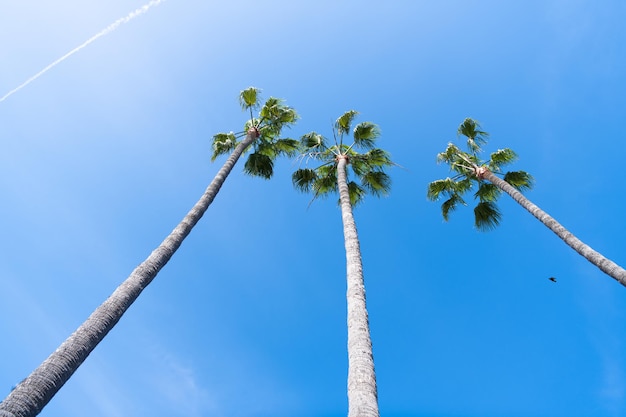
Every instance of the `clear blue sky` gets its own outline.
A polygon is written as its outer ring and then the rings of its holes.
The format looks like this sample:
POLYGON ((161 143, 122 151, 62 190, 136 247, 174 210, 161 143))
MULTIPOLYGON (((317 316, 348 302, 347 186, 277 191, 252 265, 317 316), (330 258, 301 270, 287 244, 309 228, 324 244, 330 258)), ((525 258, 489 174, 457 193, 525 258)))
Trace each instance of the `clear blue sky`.
MULTIPOLYGON (((456 139, 456 128, 465 117, 475 117, 492 136, 488 151, 511 146, 521 158, 512 168, 532 172, 537 187, 526 195, 590 245, 621 265, 626 265, 624 176, 626 87, 626 4, 619 0, 438 1, 228 1, 168 0, 86 47, 0 104, 0 229, 0 398, 45 359, 129 274, 174 227, 198 199, 224 160, 210 163, 210 140, 213 133, 240 129, 246 120, 237 103, 237 92, 249 86, 261 87, 264 95, 285 98, 303 117, 289 133, 294 138, 313 130, 330 136, 332 120, 351 108, 361 112, 359 120, 379 123, 383 133, 380 143, 403 168, 392 169, 393 190, 389 198, 368 200, 354 211, 360 235, 382 415, 389 417, 612 417, 626 414, 626 290, 579 256, 505 195, 500 202, 504 217, 500 229, 484 234, 473 229, 471 208, 462 208, 444 224, 437 204, 425 200, 426 183, 448 175, 447 167, 435 165, 435 155, 456 139)), ((244 176, 239 164, 203 219, 163 271, 42 413, 46 417, 200 416, 233 417, 337 417, 346 415, 345 262, 339 210, 332 199, 314 202, 293 190, 289 177, 295 163, 283 160, 271 182, 244 176)), ((0 96, 143 3, 139 0, 81 1, 4 2, 0 18, 0 96)))

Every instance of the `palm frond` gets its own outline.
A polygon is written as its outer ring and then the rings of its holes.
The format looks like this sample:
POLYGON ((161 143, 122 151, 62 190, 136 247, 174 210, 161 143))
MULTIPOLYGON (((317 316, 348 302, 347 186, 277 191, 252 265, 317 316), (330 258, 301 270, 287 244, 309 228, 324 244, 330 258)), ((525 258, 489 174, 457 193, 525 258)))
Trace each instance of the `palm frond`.
POLYGON ((360 177, 366 174, 371 170, 371 166, 368 163, 366 158, 360 158, 359 155, 355 155, 349 158, 349 163, 353 172, 360 177))
POLYGON ((489 135, 487 132, 480 130, 480 124, 475 120, 470 118, 466 118, 461 124, 457 130, 457 134, 465 136, 467 139, 467 145, 472 153, 477 153, 481 151, 481 146, 485 144, 489 135))
POLYGON ((495 202, 499 196, 500 196, 501 192, 499 188, 493 184, 485 182, 481 182, 479 187, 474 196, 479 199, 481 203, 482 202, 495 202))
POLYGON ((331 177, 336 180, 337 176, 336 164, 326 164, 319 166, 317 169, 318 176, 323 177, 331 177))
POLYGON ((302 136, 300 140, 300 144, 304 151, 318 151, 325 150, 327 147, 326 143, 326 139, 321 135, 315 132, 311 132, 302 136))
POLYGON ((337 131, 340 136, 347 135, 349 134, 351 124, 358 113, 358 112, 354 110, 350 110, 338 118, 335 123, 335 127, 337 131))
POLYGON ((296 110, 290 107, 282 107, 280 112, 277 116, 277 120, 284 126, 290 125, 295 123, 300 117, 296 110))
POLYGON ((270 119, 276 116, 280 108, 283 104, 283 100, 275 97, 269 97, 265 102, 259 113, 262 118, 270 119))
POLYGON ((270 179, 273 174, 273 161, 271 157, 267 155, 262 154, 258 152, 254 152, 249 155, 247 160, 244 166, 244 172, 249 175, 261 177, 265 179, 270 179))
POLYGON ((513 162, 518 158, 516 153, 512 150, 508 148, 500 149, 494 152, 490 155, 490 159, 487 165, 489 169, 493 172, 499 171, 502 166, 509 164, 513 162))
POLYGON ((296 189, 302 192, 309 192, 313 184, 317 179, 318 177, 314 169, 297 169, 292 175, 292 183, 296 189))
POLYGON ((437 154, 437 163, 450 163, 457 159, 457 156, 461 151, 455 144, 449 143, 444 152, 437 154))
POLYGON ((260 117, 264 120, 268 120, 272 122, 276 122, 280 121, 283 117, 287 117, 283 114, 290 108, 284 105, 284 101, 281 99, 273 97, 270 97, 264 104, 259 113, 260 117))
POLYGON ((362 185, 371 193, 376 196, 385 196, 389 194, 391 186, 391 179, 389 175, 382 171, 371 171, 360 177, 362 185))
POLYGON ((263 138, 267 141, 273 141, 279 136, 282 129, 281 125, 277 123, 263 123, 263 126, 259 130, 262 138, 263 138))
POLYGON ((313 185, 313 190, 316 196, 324 196, 333 193, 337 192, 337 180, 336 167, 333 165, 324 165, 317 168, 317 178, 313 185))
POLYGON ((386 167, 394 165, 389 154, 385 151, 378 148, 373 149, 363 154, 356 153, 351 147, 347 153, 349 157, 349 164, 355 174, 359 177, 361 177, 373 171, 383 171, 386 167))
POLYGON ((273 145, 277 155, 285 155, 291 157, 293 157, 297 155, 299 148, 299 142, 296 140, 288 138, 282 138, 284 139, 279 139, 274 142, 273 145))
POLYGON ((380 128, 376 124, 369 122, 363 122, 356 125, 353 131, 353 135, 355 144, 359 147, 365 149, 370 149, 374 147, 376 139, 380 136, 380 128))
POLYGON ((278 119, 271 119, 265 120, 262 124, 261 133, 265 136, 273 139, 278 137, 283 128, 288 127, 296 122, 283 122, 278 119))
POLYGON ((272 97, 266 101, 260 112, 260 118, 256 120, 255 126, 261 126, 261 131, 262 135, 273 139, 279 136, 282 129, 293 125, 299 118, 299 116, 293 108, 283 105, 283 101, 272 97))
POLYGON ((501 217, 501 214, 496 204, 492 202, 484 201, 478 203, 474 210, 475 220, 475 226, 478 230, 483 231, 488 231, 493 229, 499 225, 501 217))
POLYGON ((349 195, 351 206, 355 207, 361 202, 362 202, 366 194, 366 190, 353 181, 351 181, 347 184, 348 186, 349 195))
POLYGON ((363 158, 372 166, 379 167, 387 167, 395 165, 391 158, 390 153, 382 149, 378 148, 374 148, 367 152, 368 153, 363 154, 363 158))
POLYGON ((239 101, 241 106, 244 110, 257 108, 259 104, 258 103, 260 89, 253 87, 249 87, 249 88, 242 90, 239 95, 239 101))
POLYGON ((233 132, 228 133, 219 133, 213 136, 213 141, 212 146, 213 152, 211 157, 211 161, 214 161, 219 155, 226 154, 232 152, 235 148, 237 144, 237 139, 233 132))
POLYGON ((440 199, 442 195, 449 196, 453 195, 456 191, 457 183, 453 179, 448 177, 444 179, 436 180, 428 184, 427 191, 427 198, 431 201, 436 201, 440 199))
POLYGON ((534 184, 534 179, 531 174, 524 171, 515 171, 513 172, 508 172, 504 175, 503 179, 512 186, 520 191, 530 190, 534 184))
POLYGON ((463 179, 457 179, 455 183, 455 187, 456 187, 455 191, 460 194, 463 194, 471 190, 473 186, 476 181, 476 179, 470 176, 465 176, 461 178, 463 179))
POLYGON ((363 154, 359 154, 355 152, 350 152, 350 164, 355 174, 360 176, 373 169, 380 170, 394 165, 388 152, 380 148, 376 148, 370 150, 363 154))
POLYGON ((273 160, 278 156, 278 152, 274 145, 272 141, 262 136, 255 144, 254 152, 268 157, 273 160))
POLYGON ((465 201, 461 197, 459 194, 453 193, 448 200, 444 201, 441 206, 442 214, 444 221, 449 221, 449 214, 457 208, 459 204, 466 205, 465 201))

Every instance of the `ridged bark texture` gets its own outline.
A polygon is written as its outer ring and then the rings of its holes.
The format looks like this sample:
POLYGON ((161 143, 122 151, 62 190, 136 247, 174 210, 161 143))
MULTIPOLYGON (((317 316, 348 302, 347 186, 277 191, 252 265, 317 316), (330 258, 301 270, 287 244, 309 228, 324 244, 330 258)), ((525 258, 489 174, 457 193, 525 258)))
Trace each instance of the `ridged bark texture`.
POLYGON ((481 177, 497 186, 500 189, 508 194, 523 207, 558 236, 569 246, 605 273, 613 278, 626 287, 626 270, 596 251, 580 240, 553 218, 534 204, 516 189, 508 183, 495 175, 489 170, 481 171, 481 177))
POLYGON ((48 403, 116 324, 141 293, 173 255, 206 211, 244 150, 257 138, 257 132, 251 129, 246 137, 234 150, 212 181, 201 198, 165 240, 131 274, 89 317, 68 339, 25 379, 17 385, 0 404, 0 417, 35 417, 48 403))
POLYGON ((348 417, 379 417, 376 379, 366 303, 361 254, 359 240, 350 202, 346 170, 348 160, 344 157, 339 157, 337 169, 337 177, 342 217, 347 263, 347 314, 348 336, 348 358, 349 362, 348 377, 348 402, 349 408, 348 417))

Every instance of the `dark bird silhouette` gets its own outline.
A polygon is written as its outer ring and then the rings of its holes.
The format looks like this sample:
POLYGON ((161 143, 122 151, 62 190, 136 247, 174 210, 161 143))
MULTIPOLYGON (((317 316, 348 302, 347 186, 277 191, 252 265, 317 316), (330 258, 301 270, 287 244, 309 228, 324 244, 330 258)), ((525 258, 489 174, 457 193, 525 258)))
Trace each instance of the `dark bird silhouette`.
POLYGON ((553 282, 557 282, 556 278, 554 277, 549 277, 549 280, 553 282))

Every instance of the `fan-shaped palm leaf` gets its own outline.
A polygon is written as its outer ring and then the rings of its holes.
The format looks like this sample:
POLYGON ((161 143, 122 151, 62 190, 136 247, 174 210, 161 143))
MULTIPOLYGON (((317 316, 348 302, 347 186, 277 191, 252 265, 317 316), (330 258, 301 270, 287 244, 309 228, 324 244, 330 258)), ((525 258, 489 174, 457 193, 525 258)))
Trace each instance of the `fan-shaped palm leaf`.
POLYGON ((512 150, 508 148, 500 149, 490 155, 490 159, 487 165, 492 172, 498 172, 502 166, 509 164, 513 162, 518 158, 516 153, 512 150))
POLYGON ((369 149, 373 148, 376 140, 380 135, 380 131, 379 127, 375 124, 370 122, 363 122, 356 125, 354 129, 353 134, 355 145, 361 148, 365 149, 369 149))
POLYGON ((239 97, 239 101, 241 106, 243 110, 253 109, 258 107, 258 102, 259 94, 260 90, 254 87, 250 87, 241 91, 239 97))
POLYGON ((294 110, 281 104, 270 108, 264 106, 261 117, 257 125, 255 126, 261 126, 261 133, 269 139, 273 139, 277 137, 283 128, 292 124, 298 120, 298 115, 294 110))
POLYGON ((474 210, 475 218, 475 225, 478 230, 485 231, 491 230, 498 226, 501 218, 501 214, 496 204, 490 201, 482 201, 477 204, 474 210))
POLYGON ((295 110, 291 108, 285 108, 283 107, 280 112, 277 116, 277 121, 282 124, 290 124, 294 123, 298 120, 299 116, 295 110))
POLYGON ((270 97, 264 104, 261 109, 259 113, 261 117, 266 119, 270 119, 276 116, 280 112, 280 108, 282 104, 282 100, 278 98, 274 97, 270 97))
POLYGON ((442 214, 444 221, 449 221, 449 214, 457 208, 459 204, 466 205, 465 201, 462 198, 459 194, 453 192, 448 200, 444 201, 441 206, 442 214))
POLYGON ((515 171, 511 172, 507 172, 502 179, 520 191, 528 190, 532 188, 534 182, 534 178, 528 173, 524 171, 515 171))
POLYGON ((376 196, 387 196, 391 187, 391 178, 385 172, 381 171, 371 171, 360 177, 362 185, 371 193, 376 196))
POLYGON ((247 161, 244 166, 244 172, 249 175, 261 177, 265 179, 270 179, 273 174, 273 160, 270 156, 266 155, 256 152, 249 154, 247 161))
POLYGON ((477 153, 481 151, 481 146, 485 144, 487 140, 488 134, 487 132, 480 130, 480 126, 478 122, 470 118, 466 118, 463 122, 459 127, 457 131, 458 134, 467 137, 467 145, 472 153, 477 153))
POLYGON ((367 174, 372 168, 369 164, 367 158, 360 158, 358 154, 350 158, 350 165, 354 174, 360 177, 367 174))
POLYGON ((458 155, 461 151, 455 144, 449 143, 444 152, 438 153, 436 159, 437 163, 450 163, 458 159, 458 155))
POLYGON ((303 192, 309 192, 311 189, 314 183, 318 178, 315 170, 311 169, 303 168, 295 171, 292 175, 292 182, 295 188, 303 192))
POLYGON ((456 180, 456 192, 460 194, 464 194, 472 189, 474 184, 473 179, 472 177, 468 177, 466 176, 456 180))
POLYGON ((300 142, 304 152, 315 151, 321 151, 327 149, 326 140, 323 136, 319 134, 314 132, 310 132, 302 136, 300 142))
POLYGON ((255 143, 254 152, 258 154, 264 155, 274 160, 278 155, 278 151, 275 147, 275 143, 268 140, 262 137, 261 139, 255 143))
POLYGON ((317 171, 318 178, 313 185, 313 189, 315 193, 315 197, 321 196, 325 196, 331 193, 335 193, 337 190, 337 176, 336 169, 334 165, 325 165, 318 168, 317 171))
POLYGON ((350 199, 350 203, 353 207, 358 205, 363 201, 366 194, 366 190, 354 181, 351 181, 347 184, 348 186, 349 195, 350 199))
POLYGON ((293 157, 297 155, 299 148, 299 142, 296 140, 288 138, 279 139, 274 142, 274 148, 278 155, 287 155, 285 156, 293 157))
POLYGON ((442 193, 450 189, 450 183, 454 181, 449 177, 445 179, 436 180, 429 183, 427 189, 427 198, 432 201, 437 201, 442 193))
POLYGON ((369 171, 375 169, 382 169, 394 165, 389 154, 385 151, 379 148, 375 148, 363 154, 354 153, 354 154, 350 156, 350 164, 354 173, 358 176, 364 175, 369 171))
POLYGON ((456 189, 457 185, 456 181, 449 177, 445 179, 437 180, 432 182, 428 185, 427 194, 427 198, 432 201, 437 201, 442 194, 448 196, 448 197, 456 193, 456 189))
POLYGON ((479 199, 482 202, 495 202, 499 196, 500 196, 501 192, 498 187, 493 184, 485 182, 481 182, 478 189, 475 194, 475 197, 479 199))
POLYGON ((375 148, 362 155, 357 157, 366 161, 369 166, 374 167, 383 168, 393 166, 394 164, 389 153, 384 150, 379 148, 375 148))
POLYGON ((284 106, 283 100, 274 97, 270 97, 264 104, 261 109, 259 114, 262 120, 267 120, 272 122, 276 122, 285 123, 294 122, 297 114, 290 109, 284 106))
POLYGON ((358 114, 358 112, 354 110, 350 110, 338 118, 335 123, 335 127, 337 131, 340 136, 348 135, 350 131, 350 127, 354 119, 358 114))
POLYGON ((237 144, 237 139, 233 132, 228 133, 219 133, 213 136, 213 140, 212 145, 213 152, 211 157, 211 161, 213 161, 220 155, 226 154, 232 152, 235 148, 237 144))

